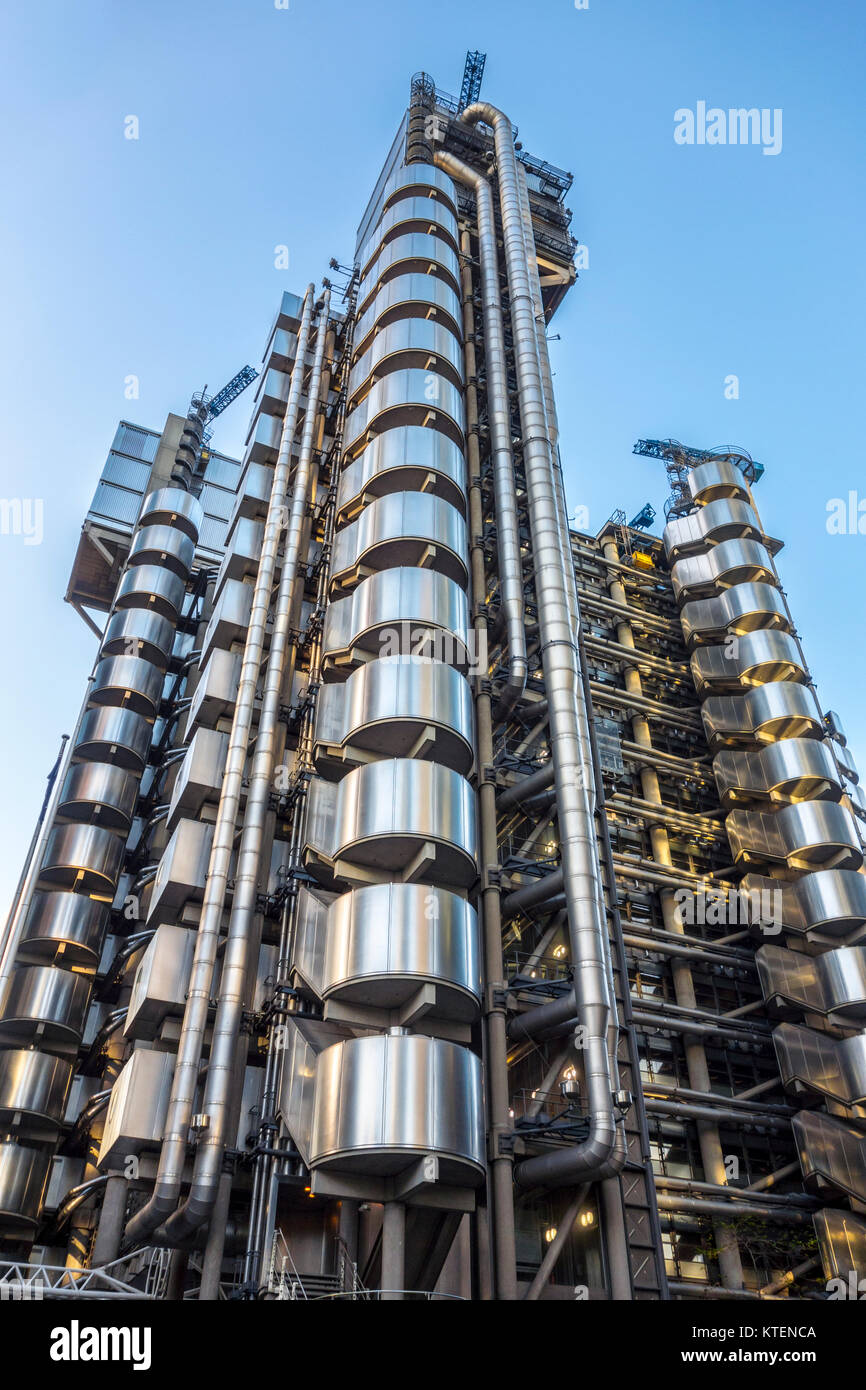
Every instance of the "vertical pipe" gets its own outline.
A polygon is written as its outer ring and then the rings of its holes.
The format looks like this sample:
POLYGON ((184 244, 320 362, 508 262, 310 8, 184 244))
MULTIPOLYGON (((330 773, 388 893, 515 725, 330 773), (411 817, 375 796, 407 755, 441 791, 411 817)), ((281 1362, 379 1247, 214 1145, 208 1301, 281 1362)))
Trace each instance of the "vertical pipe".
POLYGON ((174 1211, 180 1192, 208 1012, 212 982, 249 741, 256 687, 258 682, 278 546, 284 520, 286 494, 312 318, 314 286, 307 289, 277 463, 275 467, 247 635, 207 876, 204 900, 198 930, 158 1171, 152 1197, 127 1226, 128 1240, 141 1241, 174 1211))
POLYGON ((110 1263, 119 1256, 126 1208, 128 1181, 121 1173, 111 1173, 105 1186, 97 1230, 89 1266, 94 1267, 110 1263))
POLYGON ((329 290, 324 291, 297 469, 294 480, 283 562, 263 691, 262 704, 250 774, 246 808, 236 868, 233 902, 224 954, 203 1105, 208 1124, 197 1150, 190 1194, 186 1202, 165 1224, 169 1239, 182 1239, 211 1215, 219 1184, 221 1163, 230 1134, 232 1078, 237 1074, 237 1052, 245 1001, 260 867, 273 776, 280 707, 291 629, 291 611, 313 475, 313 450, 319 417, 325 344, 328 334, 329 290))

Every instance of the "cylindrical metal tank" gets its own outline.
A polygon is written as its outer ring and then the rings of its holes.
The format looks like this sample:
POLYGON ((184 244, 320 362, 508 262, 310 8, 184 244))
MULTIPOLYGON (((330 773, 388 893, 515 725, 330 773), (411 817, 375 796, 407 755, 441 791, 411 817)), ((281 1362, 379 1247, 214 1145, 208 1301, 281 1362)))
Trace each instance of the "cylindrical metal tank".
POLYGON ((190 493, 180 488, 172 487, 164 487, 153 492, 145 498, 139 520, 139 526, 163 525, 175 527, 190 537, 193 541, 197 541, 203 521, 203 511, 200 501, 190 493))
POLYGON ((193 562, 195 543, 185 532, 169 525, 147 525, 138 530, 133 539, 128 558, 128 566, 153 565, 165 567, 185 580, 188 576, 193 562))
POLYGON ((108 906, 83 894, 58 892, 38 892, 33 895, 19 943, 19 952, 32 960, 52 960, 61 955, 65 965, 92 967, 96 965, 108 916, 108 906))
POLYGON ((449 891, 424 885, 387 883, 363 887, 337 898, 328 911, 323 977, 323 997, 341 999, 390 1010, 407 1003, 423 984, 433 984, 439 992, 438 1007, 450 1017, 469 1021, 477 1017, 481 988, 481 969, 476 912, 463 897, 449 891))
POLYGON ((144 769, 149 751, 153 726, 142 716, 127 708, 105 706, 89 709, 82 720, 74 752, 77 758, 109 763, 139 773, 144 769))
POLYGON ((0 1031, 3 1035, 27 1038, 38 1032, 41 1044, 48 1042, 77 1044, 81 1039, 92 982, 91 977, 50 966, 17 966, 10 975, 8 986, 0 1007, 0 1031))
POLYGON ((84 762, 72 765, 64 781, 58 802, 58 815, 74 820, 96 824, 119 833, 127 833, 131 826, 138 790, 137 777, 131 772, 107 763, 84 762))
POLYGON ((143 608, 160 614, 175 623, 180 615, 185 591, 185 581, 172 571, 156 565, 137 565, 127 569, 121 579, 115 598, 116 607, 120 609, 143 608))
POLYGON ((38 1225, 42 1200, 51 1170, 52 1163, 51 1154, 47 1150, 7 1141, 0 1143, 0 1226, 10 1235, 25 1234, 38 1225))
POLYGON ((42 882, 72 888, 82 891, 113 895, 124 853, 124 840, 110 831, 97 826, 64 824, 55 826, 49 834, 39 876, 42 882))
POLYGON ((471 1051, 446 1040, 397 1032, 348 1040, 324 1050, 318 1057, 311 1149, 311 1168, 381 1176, 397 1174, 428 1153, 439 1158, 441 1181, 452 1185, 475 1186, 481 1181, 485 1165, 480 1061, 471 1051))
POLYGON ((46 1053, 32 1050, 15 1049, 0 1052, 0 1125, 5 1129, 15 1128, 18 1133, 31 1138, 51 1138, 62 1123, 65 1104, 74 1068, 72 1062, 46 1053))
POLYGON ((106 657, 98 663, 94 675, 90 698, 94 704, 116 706, 129 709, 148 718, 154 718, 158 711, 162 692, 163 672, 148 661, 132 656, 106 657))
POLYGON ((101 653, 102 657, 119 656, 139 658, 152 663, 164 670, 168 666, 174 639, 174 628, 170 620, 157 613, 135 608, 116 611, 109 620, 102 642, 101 653))

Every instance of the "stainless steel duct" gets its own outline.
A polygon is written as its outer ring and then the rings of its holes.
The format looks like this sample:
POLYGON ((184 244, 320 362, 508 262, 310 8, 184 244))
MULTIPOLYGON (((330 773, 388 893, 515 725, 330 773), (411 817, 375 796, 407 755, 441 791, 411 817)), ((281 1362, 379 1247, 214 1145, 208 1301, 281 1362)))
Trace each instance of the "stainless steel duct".
POLYGON ((181 1188, 190 1124, 194 1106, 212 982, 249 741, 278 548, 285 517, 285 501, 290 475, 293 440, 297 425, 313 310, 314 285, 307 288, 278 455, 273 475, 260 562, 256 577, 251 618, 247 632, 226 762, 187 997, 157 1176, 152 1197, 127 1225, 127 1240, 140 1242, 176 1209, 181 1188))
POLYGON ((516 1170, 521 1185, 550 1184, 604 1179, 619 1172, 624 1162, 624 1146, 614 1104, 608 1033, 612 1012, 606 942, 602 938, 606 920, 597 865, 595 830, 585 771, 588 752, 579 709, 582 681, 574 621, 563 561, 562 533, 566 523, 559 504, 536 334, 535 314, 526 257, 517 166, 510 120, 488 103, 474 103, 460 117, 470 125, 482 120, 493 127, 510 298, 530 518, 533 540, 543 668, 549 705, 562 858, 579 1021, 585 1029, 584 1069, 591 1134, 577 1146, 525 1161, 516 1170))
POLYGON ((166 1223, 166 1235, 171 1243, 184 1239, 208 1218, 216 1200, 223 1156, 229 1135, 232 1086, 245 1001, 261 861, 277 745, 280 706, 291 630, 292 602, 311 487, 313 454, 318 420, 325 344, 328 332, 330 291, 326 289, 322 300, 299 457, 295 475, 260 714, 235 877, 232 907, 224 953, 217 1009, 213 1029, 202 1108, 208 1123, 197 1149, 192 1184, 187 1200, 166 1223))
POLYGON ((487 179, 450 153, 437 149, 434 159, 435 164, 463 183, 472 187, 475 191, 487 377, 487 394, 497 526, 498 560, 501 601, 506 623, 508 659, 508 674, 505 687, 493 712, 496 719, 506 719, 525 691, 528 670, 523 595, 523 585, 511 434, 511 426, 495 225, 492 193, 487 179))

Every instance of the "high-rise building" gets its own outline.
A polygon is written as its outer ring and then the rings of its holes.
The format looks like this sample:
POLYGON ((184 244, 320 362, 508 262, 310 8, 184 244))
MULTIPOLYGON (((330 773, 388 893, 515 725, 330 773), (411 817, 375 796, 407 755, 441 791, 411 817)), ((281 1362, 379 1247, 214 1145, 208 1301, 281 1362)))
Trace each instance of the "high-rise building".
POLYGON ((567 196, 572 176, 524 150, 509 117, 478 98, 481 55, 471 55, 458 101, 421 75, 360 224, 353 260, 301 294, 284 294, 266 345, 243 461, 212 451, 208 423, 256 375, 251 370, 156 431, 121 422, 84 526, 67 596, 97 632, 96 664, 27 861, 3 944, 0 1027, 0 1285, 19 1292, 30 1279, 90 1298, 132 1290, 149 1297, 571 1299, 827 1296, 828 1281, 866 1273, 866 877, 862 870, 866 805, 838 716, 822 710, 753 490, 762 470, 746 453, 642 440, 637 449, 667 467, 672 490, 662 537, 651 534, 652 508, 587 531, 569 527, 545 328, 576 277, 567 196))

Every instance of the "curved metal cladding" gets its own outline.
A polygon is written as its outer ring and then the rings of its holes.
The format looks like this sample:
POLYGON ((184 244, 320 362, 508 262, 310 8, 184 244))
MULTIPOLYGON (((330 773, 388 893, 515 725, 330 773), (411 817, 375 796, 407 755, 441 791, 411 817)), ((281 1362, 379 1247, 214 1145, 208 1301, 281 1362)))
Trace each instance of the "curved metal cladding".
POLYGON ((676 561, 670 570, 675 596, 680 603, 719 592, 734 585, 756 582, 774 583, 775 572, 771 556, 764 545, 755 540, 727 540, 703 553, 676 561))
POLYGON ((768 745, 756 753, 723 751, 714 758, 713 769, 722 804, 728 806, 743 802, 789 802, 816 799, 839 801, 844 791, 833 754, 825 744, 812 740, 792 738, 768 745))
POLYGON ((323 1050, 318 1059, 311 1150, 311 1168, 381 1176, 397 1175, 418 1158, 434 1153, 440 1160, 440 1180, 456 1186, 475 1186, 482 1181, 485 1163, 480 1061, 469 1049, 441 1039, 411 1034, 398 1030, 389 1034, 350 1039, 323 1050))
POLYGON ((200 503, 181 488, 164 487, 145 498, 90 683, 87 707, 78 726, 35 877, 36 890, 25 905, 12 968, 0 1005, 0 1122, 15 1140, 33 1141, 39 1148, 16 1142, 0 1144, 0 1227, 20 1236, 36 1224, 54 1145, 63 1119, 73 1072, 70 1054, 82 1043, 93 984, 138 799, 140 778, 149 758, 153 721, 158 716, 174 640, 174 625, 181 611, 202 515, 200 503))
POLYGON ((709 696, 703 701, 701 712, 708 743, 713 753, 726 746, 751 746, 771 743, 779 739, 794 738, 822 738, 825 731, 811 691, 806 686, 790 681, 781 680, 748 689, 742 696, 709 696))
POLYGON ((696 511, 670 520, 664 529, 663 538, 667 558, 672 562, 704 549, 709 545, 733 539, 762 540, 762 533, 756 513, 749 503, 733 498, 719 498, 696 511))
POLYGON ((738 468, 728 460, 719 459, 706 462, 691 470, 688 476, 687 483, 690 496, 697 506, 704 506, 720 498, 736 499, 746 502, 750 501, 749 489, 744 477, 738 468))
POLYGON ((442 662, 406 656, 369 662, 357 668, 343 685, 329 684, 320 691, 317 708, 315 740, 323 746, 322 761, 332 746, 350 767, 353 761, 364 762, 372 753, 384 757, 423 757, 437 761, 465 775, 469 772, 474 758, 472 693, 468 682, 458 671, 442 662))
POLYGON ((697 648, 691 655, 690 667, 699 696, 711 693, 734 691, 778 681, 807 682, 808 674, 798 643, 789 633, 772 630, 758 630, 737 638, 735 643, 697 648))
POLYGON ((681 609, 680 618, 687 647, 691 649, 699 644, 710 643, 724 639, 726 634, 742 635, 758 629, 770 629, 791 630, 791 625, 781 592, 769 584, 756 582, 740 584, 726 590, 718 597, 687 602, 681 609))
POLYGON ((458 229, 455 214, 446 203, 427 196, 420 195, 401 198, 391 204, 368 237, 357 258, 360 275, 366 276, 373 262, 379 255, 383 247, 398 237, 419 232, 441 238, 454 252, 458 250, 458 229))
POLYGON ((411 367, 393 371, 380 378, 349 415, 346 422, 344 436, 346 452, 350 458, 368 443, 371 436, 393 425, 414 424, 423 426, 434 425, 462 448, 464 438, 464 405, 462 391, 437 371, 411 367))
POLYGON ((453 335, 462 338, 461 327, 462 316, 459 297, 445 281, 420 273, 411 273, 398 276, 383 286, 365 313, 358 318, 355 331, 355 359, 360 358, 370 345, 373 335, 390 324, 402 319, 420 317, 432 317, 449 329, 453 335))
POLYGON ((351 589, 367 574, 376 570, 417 566, 445 574, 463 587, 468 583, 466 524, 460 512, 444 499, 418 492, 404 492, 373 499, 356 520, 337 533, 333 549, 330 589, 335 598, 351 589))
POLYGON ((468 552, 462 342, 455 190, 449 178, 429 165, 399 169, 383 191, 381 217, 364 250, 337 511, 322 648, 325 680, 346 684, 322 691, 315 732, 317 765, 339 781, 335 789, 315 784, 307 833, 339 894, 326 913, 322 997, 345 1010, 379 1011, 380 1027, 414 1017, 418 998, 427 998, 425 1034, 445 1019, 466 1034, 456 1043, 402 1028, 329 1046, 318 1057, 311 1169, 381 1181, 393 1178, 426 1154, 438 1157, 442 1183, 474 1187, 484 1174, 481 1063, 469 1046, 468 1025, 478 1017, 481 988, 477 921, 465 897, 477 876, 475 794, 468 780, 474 749, 473 703, 465 672, 469 666, 468 552), (431 225, 420 227, 423 198, 431 225))
MULTIPOLYGON (((866 1200, 866 1041, 866 1012, 866 946, 856 945, 866 930, 866 883, 861 836, 843 799, 852 770, 833 716, 822 716, 745 480, 729 461, 713 461, 691 471, 687 486, 698 509, 669 523, 664 538, 685 636, 722 805, 731 809, 725 824, 736 865, 759 867, 741 880, 740 892, 762 906, 751 922, 754 934, 777 937, 755 953, 767 1014, 781 1021, 772 1038, 782 1083, 792 1095, 824 1109, 799 1113, 791 1122, 805 1185, 832 1202, 866 1200)), ((816 1230, 828 1278, 850 1242, 839 1230, 844 1213, 828 1212, 816 1216, 816 1230)), ((866 1224, 853 1243, 866 1252, 866 1224)))
POLYGON ((371 656, 428 655, 431 650, 446 655, 448 662, 463 672, 469 668, 471 650, 468 599, 460 585, 444 575, 427 570, 402 568, 385 570, 362 581, 349 596, 331 602, 327 608, 323 626, 324 680, 339 679, 371 656))
POLYGON ((323 997, 344 999, 379 1008, 395 1009, 412 998, 421 984, 430 984, 441 992, 450 1017, 471 1021, 476 1015, 481 992, 481 968, 476 913, 466 899, 450 891, 418 884, 385 883, 366 886, 338 897, 329 908, 322 979, 323 997))
MULTIPOLYGON (((414 424, 392 428, 375 437, 355 460, 344 468, 339 481, 337 500, 337 517, 340 524, 350 521, 375 497, 408 491, 415 491, 442 497, 465 515, 466 503, 466 467, 463 452, 454 441, 429 428, 414 424)), ((409 321, 413 324, 426 321, 409 321)))
POLYGON ((460 342, 447 326, 432 319, 418 319, 408 318, 390 324, 377 334, 366 351, 353 366, 349 379, 349 404, 352 409, 377 379, 388 373, 407 368, 426 368, 434 364, 437 372, 459 387, 462 376, 462 351, 460 342))

